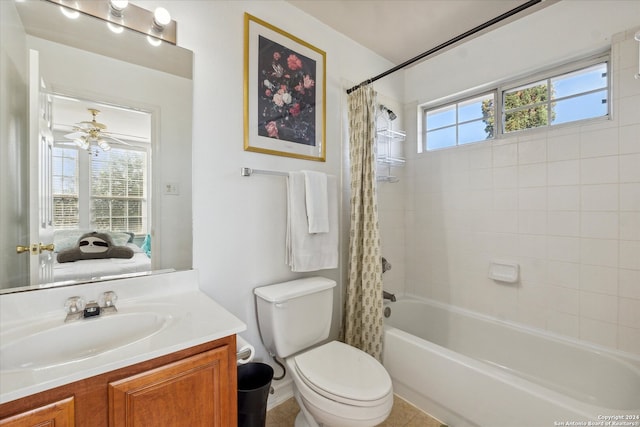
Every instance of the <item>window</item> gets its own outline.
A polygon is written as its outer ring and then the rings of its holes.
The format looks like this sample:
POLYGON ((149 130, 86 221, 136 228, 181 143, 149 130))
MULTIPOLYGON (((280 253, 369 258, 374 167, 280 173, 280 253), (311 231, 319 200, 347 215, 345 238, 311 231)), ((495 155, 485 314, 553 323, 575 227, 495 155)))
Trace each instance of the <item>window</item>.
POLYGON ((528 129, 554 125, 604 116, 608 115, 608 80, 607 61, 581 69, 572 72, 547 78, 533 83, 503 91, 503 132, 506 133, 528 129))
POLYGON ((609 113, 609 68, 608 58, 601 57, 592 60, 573 63, 561 70, 555 69, 524 81, 508 83, 489 92, 470 98, 455 101, 429 108, 423 107, 423 120, 422 147, 427 150, 432 150, 466 144, 501 137, 506 134, 601 117, 607 117, 609 113), (501 98, 496 102, 496 93, 501 98))
POLYGON ((79 199, 78 176, 78 152, 76 149, 54 148, 53 153, 53 177, 53 220, 55 229, 74 229, 79 228, 79 199))
POLYGON ((493 125, 495 95, 494 92, 446 105, 442 107, 426 111, 425 122, 427 149, 431 150, 476 142, 493 138, 494 134, 493 125))
POLYGON ((54 210, 54 228, 59 229, 71 229, 86 228, 102 230, 125 231, 141 234, 147 234, 147 164, 148 152, 143 148, 112 148, 108 151, 97 150, 88 156, 82 149, 54 147, 53 152, 54 210))
POLYGON ((94 228, 116 231, 128 231, 138 234, 146 233, 146 215, 144 214, 146 206, 145 192, 146 153, 127 149, 119 149, 113 148, 107 152, 103 152, 98 156, 93 157, 91 163, 91 223, 94 228))

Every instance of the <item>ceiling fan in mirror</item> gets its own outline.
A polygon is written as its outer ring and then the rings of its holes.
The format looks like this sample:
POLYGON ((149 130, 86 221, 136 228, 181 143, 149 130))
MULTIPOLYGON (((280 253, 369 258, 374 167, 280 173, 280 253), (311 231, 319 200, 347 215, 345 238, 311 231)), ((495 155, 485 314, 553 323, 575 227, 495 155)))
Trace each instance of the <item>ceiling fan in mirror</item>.
POLYGON ((72 127, 73 132, 63 135, 74 142, 65 144, 74 144, 84 150, 90 151, 92 146, 98 146, 104 151, 109 151, 111 148, 111 144, 120 144, 129 146, 132 145, 117 138, 107 131, 107 125, 96 121, 96 117, 101 111, 92 107, 87 109, 92 115, 92 121, 83 121, 78 123, 72 127))

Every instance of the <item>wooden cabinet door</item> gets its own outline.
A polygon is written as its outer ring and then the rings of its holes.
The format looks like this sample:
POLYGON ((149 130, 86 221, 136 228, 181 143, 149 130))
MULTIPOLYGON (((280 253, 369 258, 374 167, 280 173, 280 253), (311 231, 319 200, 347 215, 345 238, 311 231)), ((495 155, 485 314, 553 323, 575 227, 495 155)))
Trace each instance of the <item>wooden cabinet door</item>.
POLYGON ((73 396, 65 399, 25 412, 0 420, 0 426, 5 427, 75 427, 74 400, 73 396))
POLYGON ((109 384, 109 427, 116 427, 200 427, 228 427, 234 423, 236 407, 232 408, 231 392, 235 396, 236 392, 230 372, 233 367, 229 366, 229 346, 227 345, 118 381, 109 384))

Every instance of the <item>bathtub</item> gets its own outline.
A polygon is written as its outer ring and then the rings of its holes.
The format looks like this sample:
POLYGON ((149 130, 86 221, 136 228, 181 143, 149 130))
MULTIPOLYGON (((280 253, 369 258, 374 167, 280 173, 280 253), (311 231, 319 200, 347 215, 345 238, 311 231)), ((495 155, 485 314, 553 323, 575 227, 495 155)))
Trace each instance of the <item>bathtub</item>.
POLYGON ((452 427, 475 426, 489 427, 604 426, 640 426, 640 357, 609 351, 538 330, 492 318, 428 300, 404 297, 396 302, 385 302, 391 313, 385 321, 385 339, 383 362, 393 380, 394 392, 452 427))

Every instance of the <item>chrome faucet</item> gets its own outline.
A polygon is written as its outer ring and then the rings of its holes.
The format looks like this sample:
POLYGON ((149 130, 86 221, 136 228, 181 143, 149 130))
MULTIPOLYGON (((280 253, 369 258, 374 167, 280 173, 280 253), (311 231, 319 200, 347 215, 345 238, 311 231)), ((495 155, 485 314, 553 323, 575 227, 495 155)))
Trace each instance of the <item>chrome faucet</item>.
POLYGON ((391 301, 392 302, 396 302, 396 298, 395 294, 388 292, 383 290, 383 299, 387 299, 391 301))
POLYGON ((392 267, 391 263, 388 262, 385 257, 382 257, 382 272, 383 274, 387 271, 391 270, 392 267))
POLYGON ((81 297, 77 296, 68 298, 65 304, 65 309, 67 313, 65 320, 65 322, 69 322, 91 317, 99 316, 117 312, 115 305, 118 296, 112 291, 107 291, 102 294, 99 299, 99 302, 91 301, 85 304, 85 302, 81 297))

